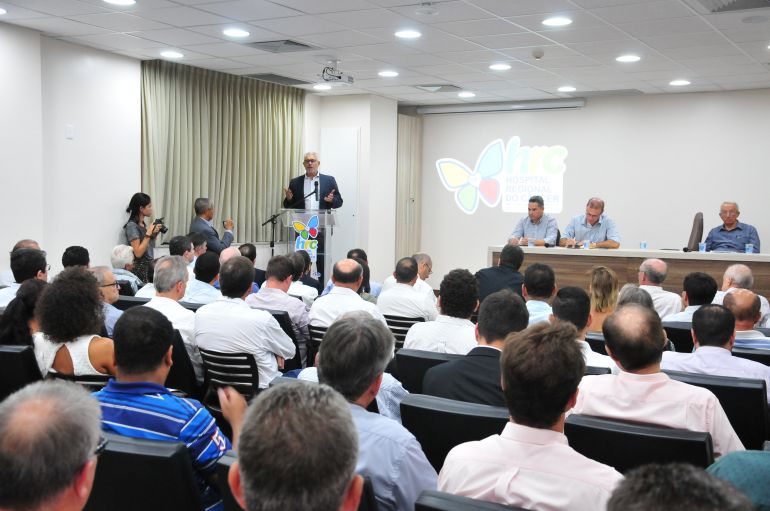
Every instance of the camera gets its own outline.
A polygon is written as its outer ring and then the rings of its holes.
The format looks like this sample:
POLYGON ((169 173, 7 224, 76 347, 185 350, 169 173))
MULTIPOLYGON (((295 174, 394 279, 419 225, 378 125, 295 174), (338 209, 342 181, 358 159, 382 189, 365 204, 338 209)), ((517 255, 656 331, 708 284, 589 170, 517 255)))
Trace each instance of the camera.
POLYGON ((160 232, 161 234, 165 234, 168 232, 168 228, 165 226, 163 217, 159 218, 157 218, 153 223, 153 225, 161 225, 160 232))

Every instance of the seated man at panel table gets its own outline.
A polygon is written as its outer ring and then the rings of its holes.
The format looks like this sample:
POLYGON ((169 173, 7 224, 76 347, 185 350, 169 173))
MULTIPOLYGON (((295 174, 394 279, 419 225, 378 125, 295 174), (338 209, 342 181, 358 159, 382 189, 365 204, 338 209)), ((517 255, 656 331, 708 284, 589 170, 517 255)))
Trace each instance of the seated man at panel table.
POLYGON ((119 298, 119 285, 114 274, 112 273, 111 269, 105 266, 99 266, 89 269, 96 279, 102 301, 102 306, 104 314, 104 324, 108 337, 112 337, 114 326, 117 321, 124 312, 117 308, 113 304, 117 302, 119 298))
POLYGON ((36 278, 47 282, 48 278, 49 265, 47 264, 45 252, 37 249, 29 248, 21 248, 12 252, 10 256, 10 264, 13 275, 14 282, 7 287, 0 290, 0 309, 7 307, 10 302, 14 299, 19 288, 25 280, 36 278))
POLYGON ((638 273, 638 279, 639 287, 649 293, 653 300, 653 304, 656 311, 661 318, 678 313, 682 311, 682 299, 678 294, 666 291, 662 287, 662 283, 666 280, 668 268, 666 263, 659 259, 647 259, 641 263, 638 273))
POLYGON ((138 278, 132 271, 134 258, 133 248, 128 245, 117 245, 112 250, 110 258, 113 273, 118 281, 122 283, 126 283, 130 286, 132 295, 135 295, 145 283, 138 278))
POLYGON ((660 319, 655 311, 637 304, 627 304, 618 308, 604 323, 603 330, 607 352, 622 371, 616 375, 585 376, 580 384, 580 391, 572 413, 658 425, 673 428, 711 433, 715 458, 735 450, 744 450, 743 445, 731 425, 718 399, 709 390, 676 381, 660 371, 661 359, 666 339, 660 319))
POLYGON ((363 269, 359 263, 351 259, 344 259, 334 264, 332 278, 334 285, 329 293, 316 299, 313 303, 309 313, 310 325, 328 328, 338 317, 347 312, 359 310, 367 312, 374 318, 386 324, 385 318, 375 304, 363 300, 357 292, 363 280, 363 269))
POLYGON ((182 301, 197 304, 207 304, 222 298, 222 294, 220 290, 215 288, 213 284, 217 281, 219 277, 220 268, 219 255, 213 252, 206 252, 196 259, 194 269, 195 278, 188 281, 185 293, 182 301))
POLYGON ((438 490, 446 492, 523 508, 574 511, 603 510, 612 490, 624 477, 612 468, 583 456, 569 447, 564 431, 565 416, 578 397, 578 385, 583 377, 585 366, 579 347, 574 341, 578 333, 573 326, 563 321, 553 325, 541 323, 507 337, 501 360, 502 384, 510 419, 500 435, 493 435, 483 440, 461 444, 450 451, 439 475, 438 490))
POLYGON ((509 289, 521 297, 524 278, 519 271, 524 259, 524 253, 518 246, 507 244, 501 251, 497 266, 481 269, 475 275, 479 289, 479 299, 482 303, 487 296, 503 289, 509 289))
POLYGON ((462 358, 444 363, 431 368, 425 373, 423 384, 423 393, 429 395, 461 401, 504 407, 505 401, 501 385, 500 358, 507 335, 527 329, 529 314, 522 298, 509 290, 503 290, 492 294, 481 304, 475 332, 478 345, 462 358))
POLYGON ((475 330, 475 325, 469 320, 478 307, 478 289, 474 276, 466 269, 456 269, 451 271, 445 276, 440 285, 440 296, 438 300, 439 314, 435 321, 416 323, 410 327, 405 338, 404 348, 444 353, 465 355, 477 346, 475 330))
POLYGON ((557 290, 555 283, 555 275, 551 267, 545 264, 539 263, 535 263, 528 266, 525 272, 522 290, 523 297, 526 301, 527 308, 529 312, 529 324, 531 325, 539 322, 548 321, 552 311, 550 302, 557 290))
POLYGON ((219 278, 223 297, 199 308, 195 315, 195 342, 199 349, 217 351, 227 353, 252 353, 258 369, 260 388, 267 388, 270 382, 280 374, 278 370, 283 364, 285 359, 294 357, 296 351, 294 344, 269 312, 251 308, 244 300, 250 294, 253 281, 253 267, 248 259, 242 256, 234 256, 222 265, 219 278))
POLYGON ((438 312, 434 300, 413 288, 418 277, 418 263, 413 257, 404 257, 397 262, 393 276, 398 283, 382 292, 378 298, 377 306, 382 314, 407 318, 422 318, 427 321, 432 321, 436 319, 438 312))
POLYGON ((758 379, 766 381, 768 396, 770 402, 770 367, 752 360, 732 356, 731 351, 735 341, 735 318, 731 311, 724 306, 708 304, 701 307, 694 313, 692 323, 692 335, 695 349, 693 353, 664 352, 661 364, 661 369, 702 374, 758 379))
MULTIPOLYGON (((132 307, 122 316, 115 327, 115 358, 117 373, 102 390, 94 394, 101 404, 102 414, 102 427, 104 431, 129 437, 160 441, 178 441, 185 444, 193 466, 205 509, 224 510, 221 498, 211 481, 216 471, 216 462, 231 448, 230 441, 222 434, 211 415, 198 401, 173 395, 164 385, 172 364, 172 349, 173 327, 163 314, 148 307, 132 307)), ((219 388, 218 393, 223 414, 232 427, 233 439, 237 441, 246 407, 246 401, 235 389, 219 388)))
POLYGON ((744 348, 753 348, 770 349, 770 338, 766 337, 763 333, 753 329, 760 317, 760 303, 759 296, 751 291, 744 289, 739 289, 726 295, 724 299, 724 306, 732 312, 735 318, 735 347, 744 348))
POLYGON ((704 305, 711 304, 717 291, 717 282, 709 275, 702 272, 693 272, 686 275, 683 282, 682 300, 685 307, 683 311, 666 316, 661 316, 662 320, 666 322, 691 322, 694 312, 704 305))
POLYGON ((292 510, 315 511, 356 511, 362 493, 363 478, 354 472, 358 456, 358 437, 348 404, 339 393, 324 385, 305 385, 298 382, 291 382, 271 388, 255 399, 247 410, 239 442, 238 459, 229 469, 228 480, 234 496, 242 508, 248 511, 285 511, 292 510))
POLYGON ((366 410, 378 394, 386 365, 391 361, 394 348, 394 337, 384 325, 362 313, 352 313, 331 325, 324 337, 318 356, 318 376, 321 383, 328 385, 340 393, 348 400, 353 419, 359 434, 359 454, 356 472, 371 479, 379 510, 414 510, 414 503, 423 490, 434 490, 436 486, 436 472, 428 461, 419 443, 413 435, 397 422, 366 410))
MULTIPOLYGON (((739 289, 753 290, 754 284, 754 279, 752 271, 749 267, 743 264, 733 264, 726 269, 724 274, 721 288, 716 294, 712 303, 717 304, 723 304, 725 295, 739 289)), ((770 304, 764 296, 758 294, 760 301, 760 319, 759 323, 770 321, 770 304)))
POLYGON ((590 248, 604 248, 615 249, 620 247, 621 238, 614 221, 604 214, 604 200, 595 197, 588 200, 585 214, 576 216, 572 219, 565 229, 559 245, 567 247, 582 245, 584 241, 590 241, 590 248))
POLYGON ((79 385, 53 380, 31 384, 9 396, 0 405, 0 505, 1 509, 11 511, 79 511, 85 506, 93 485, 98 456, 107 443, 100 437, 100 409, 97 401, 79 385))
POLYGON ((745 253, 745 244, 753 244, 751 253, 760 253, 760 241, 757 230, 753 226, 739 222, 738 218, 740 214, 739 205, 735 202, 723 202, 720 207, 719 215, 723 224, 710 230, 705 241, 707 251, 722 252, 734 252, 745 253))
POLYGON ((585 340, 589 328, 592 320, 590 298, 586 292, 581 288, 573 286, 568 286, 558 291, 553 301, 553 312, 549 318, 550 323, 557 319, 574 325, 578 331, 577 341, 584 359, 587 366, 608 368, 616 375, 619 371, 618 367, 610 357, 593 351, 591 347, 585 340))
MULTIPOLYGON (((39 244, 35 240, 27 239, 22 239, 17 242, 13 247, 10 253, 21 248, 29 248, 39 250, 41 250, 39 244)), ((13 274, 10 268, 0 272, 0 287, 7 287, 12 285, 15 281, 13 274)))
POLYGON ((554 246, 556 242, 558 227, 556 219, 544 213, 544 199, 540 196, 536 195, 529 198, 528 205, 528 216, 521 218, 510 235, 509 243, 514 245, 527 246, 531 243, 537 246, 554 246))
MULTIPOLYGON (((432 259, 427 253, 415 253, 412 257, 417 261, 418 267, 418 278, 414 285, 414 289, 423 293, 435 302, 436 302, 436 296, 432 287, 426 281, 432 273, 432 259)), ((382 291, 384 291, 390 287, 396 285, 396 278, 392 275, 386 278, 382 286, 382 291)))

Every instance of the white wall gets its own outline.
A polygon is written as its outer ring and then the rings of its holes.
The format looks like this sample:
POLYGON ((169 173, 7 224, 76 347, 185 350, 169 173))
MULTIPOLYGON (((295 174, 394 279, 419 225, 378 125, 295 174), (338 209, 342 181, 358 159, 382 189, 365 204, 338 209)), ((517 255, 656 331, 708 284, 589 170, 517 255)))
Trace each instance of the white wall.
MULTIPOLYGON (((303 152, 318 151, 320 146, 321 99, 320 96, 310 93, 306 93, 304 100, 304 114, 303 137, 303 152)), ((301 168, 297 170, 297 176, 302 170, 301 168)))
POLYGON ((720 223, 717 213, 722 200, 736 200, 741 206, 741 220, 756 226, 765 239, 763 252, 770 252, 770 217, 767 213, 768 176, 770 119, 770 90, 660 95, 590 99, 585 108, 574 110, 425 116, 423 131, 422 249, 434 256, 434 273, 439 277, 457 266, 474 270, 486 265, 486 251, 488 245, 503 244, 521 214, 503 212, 501 207, 490 208, 482 204, 474 215, 466 215, 455 206, 453 195, 440 184, 435 164, 437 158, 454 157, 472 168, 484 146, 494 139, 520 136, 522 145, 564 145, 568 150, 564 180, 564 211, 556 216, 562 230, 572 216, 583 213, 587 198, 600 195, 606 202, 606 212, 618 222, 624 248, 638 248, 640 240, 646 240, 651 248, 680 248, 686 245, 695 211, 703 211, 706 231, 720 223))

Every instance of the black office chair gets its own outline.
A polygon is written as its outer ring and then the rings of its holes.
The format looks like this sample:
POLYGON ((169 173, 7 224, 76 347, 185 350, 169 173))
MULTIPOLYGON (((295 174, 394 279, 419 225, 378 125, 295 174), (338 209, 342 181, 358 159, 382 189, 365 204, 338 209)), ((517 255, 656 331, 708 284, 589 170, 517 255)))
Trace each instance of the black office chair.
POLYGON ((768 407, 765 381, 752 379, 698 374, 666 370, 665 372, 673 379, 689 384, 705 388, 712 392, 718 399, 738 437, 747 449, 761 449, 764 441, 770 439, 770 429, 768 425, 768 407))
POLYGON ((664 329, 669 340, 672 341, 677 352, 684 353, 692 353, 694 346, 691 331, 692 326, 691 322, 663 322, 664 329))
POLYGON ((697 212, 694 217, 690 235, 687 246, 688 251, 697 252, 699 249, 699 243, 701 242, 703 235, 703 212, 697 212))
POLYGON ((686 462, 704 468, 714 462, 712 439, 709 433, 674 429, 582 415, 572 414, 567 417, 565 424, 565 433, 572 448, 587 457, 610 466, 623 473, 641 465, 652 463, 686 462))
POLYGON ((294 331, 294 327, 290 317, 287 311, 267 309, 261 309, 270 313, 276 320, 284 332, 292 341, 295 347, 295 354, 293 358, 285 360, 284 367, 280 372, 285 372, 302 368, 301 355, 297 337, 294 331))
POLYGON ((119 296, 134 296, 135 293, 131 284, 129 281, 115 279, 119 287, 119 296))
POLYGON ((451 494, 432 490, 423 490, 415 504, 415 511, 512 511, 527 511, 523 508, 504 505, 451 494))
POLYGON ((584 375, 588 376, 593 375, 602 375, 611 374, 611 369, 607 367, 586 366, 584 373, 584 375))
POLYGON ((586 335, 586 341, 594 352, 599 353, 603 355, 607 355, 605 344, 605 340, 603 334, 594 332, 588 332, 586 335))
POLYGON ((326 332, 328 327, 314 326, 310 324, 309 331, 310 339, 307 348, 307 361, 306 366, 309 367, 315 366, 315 362, 316 356, 320 348, 321 342, 326 332))
POLYGON ((182 442, 165 442, 131 438, 105 433, 108 442, 98 461, 94 483, 85 511, 135 511, 140 509, 144 511, 179 511, 202 510, 203 505, 188 451, 182 442))
POLYGON ((196 303, 181 301, 178 303, 184 307, 184 308, 193 312, 197 312, 198 309, 204 305, 200 303, 196 303))
POLYGON ((144 305, 151 299, 142 297, 130 296, 124 296, 120 295, 118 299, 113 305, 117 308, 123 311, 133 307, 138 306, 144 305))
POLYGON ((180 391, 190 397, 200 400, 203 396, 203 388, 197 384, 194 368, 185 344, 178 330, 175 329, 172 344, 173 348, 172 355, 172 366, 168 374, 165 382, 165 386, 170 389, 180 391))
POLYGON ((253 356, 247 353, 226 353, 199 348, 203 362, 204 374, 204 397, 202 402, 214 417, 219 427, 225 435, 231 438, 232 429, 222 413, 217 392, 218 387, 231 386, 248 400, 259 392, 259 375, 257 366, 253 356))
POLYGON ((428 369, 437 365, 453 360, 463 358, 463 355, 441 353, 410 349, 401 349, 396 354, 395 358, 399 379, 406 390, 417 395, 422 393, 424 376, 428 369))
POLYGON ((32 346, 11 345, 0 345, 0 401, 4 400, 7 396, 29 384, 42 379, 42 377, 34 354, 34 350, 32 346))
POLYGON ((45 379, 54 379, 76 383, 84 387, 89 391, 93 392, 101 390, 113 376, 105 374, 106 375, 69 375, 60 373, 53 371, 49 371, 45 379))
POLYGON ((508 421, 509 413, 507 409, 485 405, 456 401, 437 397, 415 394, 410 394, 403 399, 400 406, 402 423, 419 441, 426 456, 437 472, 441 469, 447 454, 455 446, 465 442, 479 440, 501 432, 508 421))
POLYGON ((739 348, 734 347, 732 350, 733 357, 734 356, 751 360, 770 366, 770 349, 739 348))
POLYGON ((410 318, 390 315, 384 315, 389 329, 393 334, 395 338, 395 347, 396 351, 400 350, 403 346, 407 334, 412 325, 426 321, 421 317, 414 317, 410 318))

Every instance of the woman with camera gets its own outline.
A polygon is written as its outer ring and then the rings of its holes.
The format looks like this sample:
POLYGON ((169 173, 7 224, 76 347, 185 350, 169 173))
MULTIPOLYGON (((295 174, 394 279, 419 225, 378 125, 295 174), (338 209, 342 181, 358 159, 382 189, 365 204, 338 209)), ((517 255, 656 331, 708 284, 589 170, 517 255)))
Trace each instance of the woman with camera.
POLYGON ((163 232, 165 228, 162 221, 157 220, 148 228, 144 220, 153 215, 151 199, 147 194, 138 192, 133 195, 126 210, 129 215, 128 222, 124 225, 124 229, 127 242, 132 247, 134 254, 134 260, 132 272, 143 282, 148 282, 148 268, 154 257, 153 253, 155 238, 159 232, 163 232))

